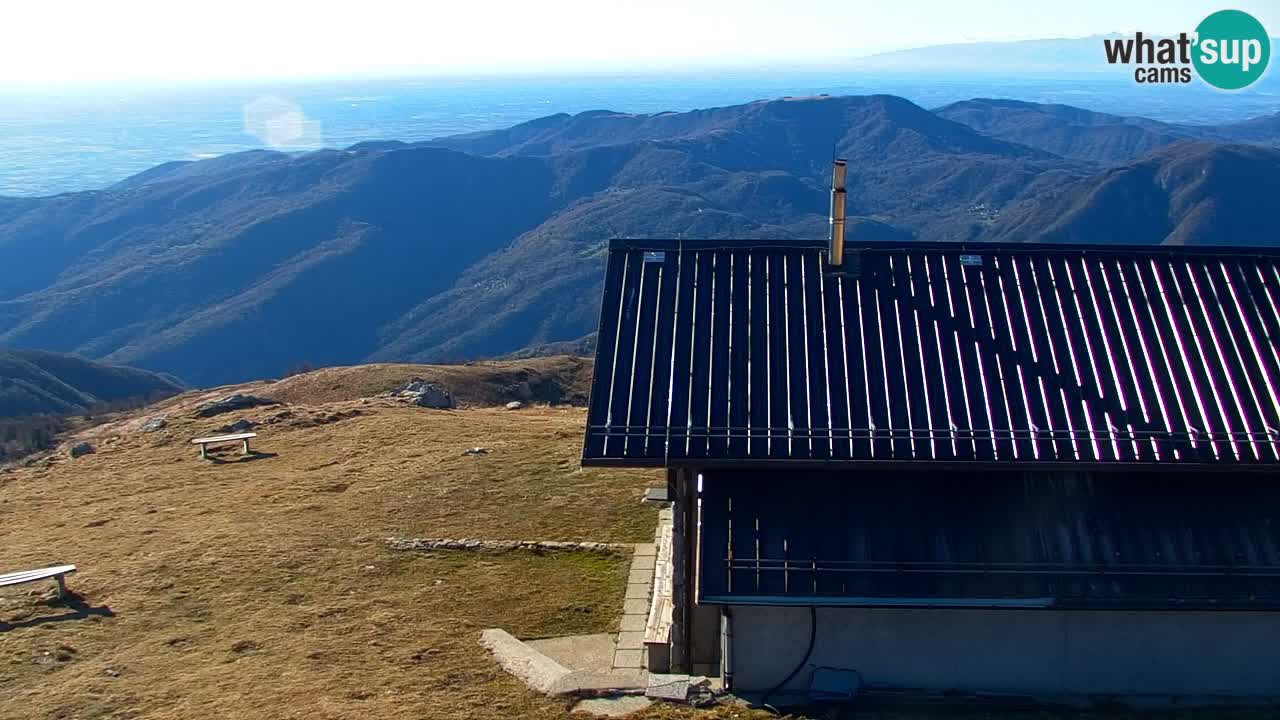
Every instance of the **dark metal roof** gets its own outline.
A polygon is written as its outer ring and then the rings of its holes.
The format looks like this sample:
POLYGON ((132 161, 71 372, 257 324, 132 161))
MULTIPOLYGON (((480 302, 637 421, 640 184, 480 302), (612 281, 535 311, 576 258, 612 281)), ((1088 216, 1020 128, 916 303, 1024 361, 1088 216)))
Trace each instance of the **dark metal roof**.
POLYGON ((700 599, 711 603, 835 605, 1102 608, 1280 608, 1280 489, 1249 475, 1227 475, 1207 484, 1196 475, 1141 471, 1122 479, 1096 479, 1087 473, 981 472, 971 470, 942 475, 925 471, 877 470, 850 475, 815 471, 794 473, 789 492, 779 493, 776 472, 706 470, 701 489, 700 599))
POLYGON ((584 454, 586 464, 709 466, 745 462, 871 463, 928 461, 933 463, 1146 464, 1265 466, 1280 464, 1280 258, 1271 250, 902 243, 848 247, 842 272, 830 273, 821 243, 749 241, 615 241, 610 248, 584 454))

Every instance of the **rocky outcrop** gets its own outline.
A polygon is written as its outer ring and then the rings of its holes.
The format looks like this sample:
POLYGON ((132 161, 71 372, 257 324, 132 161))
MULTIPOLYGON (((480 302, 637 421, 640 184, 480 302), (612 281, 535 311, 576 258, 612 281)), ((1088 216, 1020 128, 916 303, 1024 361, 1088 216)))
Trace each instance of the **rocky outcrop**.
POLYGON ((423 380, 419 378, 415 378, 406 385, 391 392, 391 396, 401 399, 421 407, 440 409, 450 409, 456 407, 456 402, 452 394, 440 384, 423 380))
POLYGON ((243 418, 231 423, 221 426, 218 431, 224 433, 240 433, 249 431, 258 426, 256 422, 243 418))
POLYGON ((246 394, 236 393, 217 400, 203 403, 195 408, 194 415, 201 418, 206 418, 229 412, 237 411, 265 405, 278 405, 277 401, 246 394))
POLYGON ((82 442, 73 446, 69 449, 68 453, 71 458, 77 458, 85 455, 94 454, 96 451, 93 445, 87 442, 82 442))

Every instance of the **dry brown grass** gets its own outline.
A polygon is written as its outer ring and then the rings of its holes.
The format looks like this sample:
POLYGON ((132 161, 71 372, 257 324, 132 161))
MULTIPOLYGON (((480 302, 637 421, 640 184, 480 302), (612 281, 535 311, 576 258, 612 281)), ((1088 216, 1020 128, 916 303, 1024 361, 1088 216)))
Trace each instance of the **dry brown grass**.
POLYGON ((0 718, 364 718, 533 718, 565 716, 566 703, 536 696, 499 670, 477 643, 480 629, 497 625, 525 637, 611 630, 617 621, 626 574, 626 558, 585 554, 405 554, 386 550, 381 538, 396 535, 638 542, 650 539, 655 513, 637 502, 643 487, 662 482, 657 473, 583 471, 578 462, 584 413, 574 408, 423 410, 380 400, 339 402, 312 409, 292 406, 293 417, 260 429, 257 460, 224 453, 223 462, 203 463, 186 440, 239 416, 264 421, 283 409, 267 408, 202 421, 180 414, 198 395, 166 401, 171 425, 155 434, 133 430, 149 410, 82 431, 98 446, 98 454, 74 460, 63 457, 0 473, 0 555, 5 572, 67 561, 80 565, 70 584, 89 606, 112 614, 58 620, 71 612, 29 585, 0 592, 0 692, 0 718), (316 426, 311 422, 354 410, 362 414, 316 426), (490 447, 488 456, 462 456, 463 448, 490 447))

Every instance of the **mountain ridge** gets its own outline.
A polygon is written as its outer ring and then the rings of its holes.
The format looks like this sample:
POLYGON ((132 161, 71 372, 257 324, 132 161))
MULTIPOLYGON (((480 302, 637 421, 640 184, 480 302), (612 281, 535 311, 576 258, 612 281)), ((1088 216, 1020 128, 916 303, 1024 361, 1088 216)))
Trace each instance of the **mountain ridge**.
POLYGON ((1275 244, 1274 238, 1259 244, 1258 239, 1271 238, 1275 226, 1273 185, 1255 181, 1261 177, 1280 177, 1280 150, 1249 145, 1223 145, 1194 140, 1160 149, 1134 163, 1104 171, 1100 176, 1065 184, 1035 202, 1025 202, 1010 208, 987 236, 992 240, 1021 240, 1029 242, 1100 243, 1195 245, 1236 245, 1275 244))
POLYGON ((1113 115, 1060 104, 1042 104, 1006 99, 979 98, 950 104, 933 110, 937 114, 967 126, 978 132, 1076 160, 1112 164, 1133 159, 1174 143, 1190 140, 1271 145, 1280 144, 1280 113, 1262 116, 1238 123, 1212 125, 1174 124, 1139 117, 1113 115))
POLYGON ((108 365, 69 355, 36 350, 0 350, 0 418, 81 412, 112 403, 135 400, 150 400, 177 393, 185 389, 182 382, 173 377, 134 368, 108 365))
POLYGON ((1205 129, 1206 137, 1183 137, 1168 124, 1077 109, 977 99, 929 111, 894 95, 788 98, 682 113, 635 115, 603 111, 553 116, 501 130, 416 143, 378 142, 299 154, 253 151, 196 162, 164 164, 104 190, 34 199, 0 199, 0 344, 56 350, 172 372, 200 385, 279 375, 292 366, 381 361, 441 362, 500 356, 581 338, 594 331, 604 248, 610 237, 822 237, 826 235, 830 161, 837 154, 849 159, 849 239, 1045 241, 1057 237, 1115 239, 1089 205, 1166 232, 1143 235, 1151 242, 1223 243, 1244 226, 1222 219, 1215 206, 1256 213, 1270 223, 1277 212, 1251 194, 1234 204, 1217 202, 1256 172, 1263 183, 1280 177, 1270 148, 1210 152, 1233 133, 1267 142, 1280 115, 1260 117, 1233 130, 1205 129), (1163 215, 1125 213, 1125 188, 1169 210, 1163 215))

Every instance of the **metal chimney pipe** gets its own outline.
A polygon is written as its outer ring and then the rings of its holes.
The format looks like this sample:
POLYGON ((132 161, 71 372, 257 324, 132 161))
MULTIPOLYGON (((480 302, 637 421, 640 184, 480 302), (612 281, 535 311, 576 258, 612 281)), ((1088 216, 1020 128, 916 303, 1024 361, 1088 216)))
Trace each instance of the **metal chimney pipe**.
POLYGON ((841 266, 843 261, 844 240, 846 212, 846 192, 845 183, 847 164, 844 159, 835 159, 833 163, 833 173, 829 220, 830 228, 829 240, 830 242, 828 263, 833 266, 841 266))

